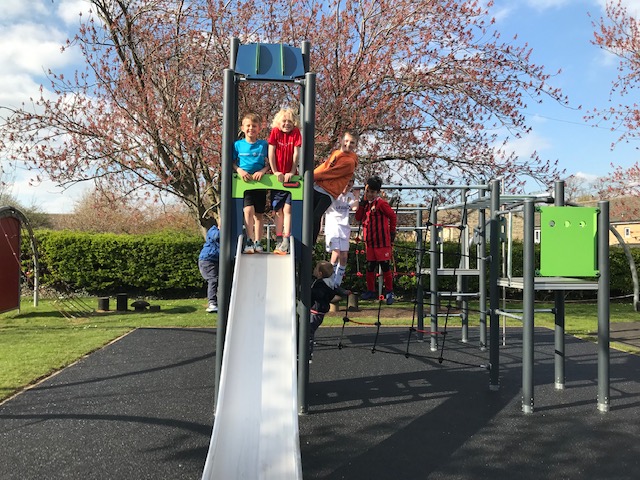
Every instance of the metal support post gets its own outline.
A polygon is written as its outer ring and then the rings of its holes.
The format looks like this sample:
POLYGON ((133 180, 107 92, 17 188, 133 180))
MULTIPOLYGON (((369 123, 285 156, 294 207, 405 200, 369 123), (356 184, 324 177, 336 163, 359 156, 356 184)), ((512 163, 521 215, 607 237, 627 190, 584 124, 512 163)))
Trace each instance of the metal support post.
POLYGON ((524 204, 524 228, 523 251, 523 311, 522 358, 522 409, 525 414, 533 413, 534 403, 533 385, 534 347, 534 300, 535 296, 534 235, 533 231, 535 206, 533 200, 528 199, 524 204))
POLYGON ((231 248, 232 240, 230 231, 228 227, 231 223, 232 209, 232 202, 231 193, 233 150, 235 126, 237 121, 236 108, 237 98, 236 94, 237 90, 234 71, 226 68, 223 75, 223 84, 224 92, 221 173, 221 226, 219 264, 219 276, 218 319, 216 333, 215 381, 215 400, 217 400, 219 387, 223 353, 229 309, 232 282, 233 258, 231 248))
POLYGON ((489 327, 490 369, 490 390, 499 391, 499 370, 500 366, 499 355, 499 334, 500 320, 497 312, 499 307, 499 293, 498 280, 499 276, 500 240, 500 224, 499 220, 500 200, 500 180, 495 180, 491 182, 491 195, 490 202, 491 206, 489 226, 490 244, 490 260, 489 270, 490 274, 489 283, 489 297, 490 323, 489 327))
POLYGON ((598 236, 597 240, 598 250, 598 267, 599 271, 598 286, 598 361, 598 410, 602 412, 608 412, 610 407, 610 306, 609 302, 610 288, 610 267, 608 234, 609 230, 609 201, 600 201, 598 205, 599 210, 598 221, 598 236))
POLYGON ((308 362, 310 311, 311 303, 312 262, 313 240, 313 180, 314 148, 316 77, 315 73, 305 73, 305 79, 303 101, 304 105, 303 112, 304 112, 302 133, 303 137, 303 163, 302 170, 304 181, 302 233, 302 250, 300 254, 300 300, 303 306, 300 313, 299 325, 298 354, 298 407, 300 415, 308 412, 308 405, 307 394, 309 379, 309 366, 308 362))
MULTIPOLYGON (((483 208, 478 211, 478 225, 477 262, 479 270, 479 308, 480 312, 479 317, 479 344, 481 351, 485 351, 487 347, 487 263, 486 240, 486 209, 483 208)), ((479 190, 479 198, 485 197, 485 189, 479 190)))
POLYGON ((417 256, 416 269, 417 275, 416 298, 417 327, 418 331, 417 337, 419 341, 422 341, 424 337, 424 300, 423 277, 422 270, 423 266, 424 250, 423 232, 422 228, 423 218, 422 210, 418 210, 416 218, 416 230, 417 240, 416 244, 417 250, 417 256))
MULTIPOLYGON (((563 292, 557 290, 554 292, 555 304, 555 328, 554 333, 555 353, 554 357, 555 369, 555 388, 561 391, 565 386, 565 305, 563 292)), ((565 186, 564 181, 556 181, 554 188, 554 206, 565 206, 564 194, 565 194, 564 188, 565 186)))
POLYGON ((431 351, 437 351, 438 345, 436 332, 438 331, 438 314, 439 306, 438 283, 438 269, 439 265, 438 248, 438 234, 436 225, 437 221, 437 214, 435 204, 432 203, 432 208, 430 214, 430 224, 429 228, 430 236, 430 295, 431 303, 430 307, 431 325, 431 340, 430 345, 431 351))
MULTIPOLYGON (((469 244, 467 222, 466 211, 465 213, 467 190, 462 188, 461 193, 461 202, 463 206, 461 210, 460 237, 460 250, 459 269, 469 270, 469 244)), ((461 342, 468 343, 468 301, 465 296, 460 296, 456 299, 461 309, 461 342)), ((458 274, 456 282, 457 291, 463 293, 467 291, 467 276, 464 274, 458 274)))

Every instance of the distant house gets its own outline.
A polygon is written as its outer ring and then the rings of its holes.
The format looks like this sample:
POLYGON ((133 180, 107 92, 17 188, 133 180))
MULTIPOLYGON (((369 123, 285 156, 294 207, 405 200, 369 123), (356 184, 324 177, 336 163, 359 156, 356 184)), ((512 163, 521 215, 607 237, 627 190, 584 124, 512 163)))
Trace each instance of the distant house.
MULTIPOLYGON (((617 231, 627 245, 640 245, 640 197, 634 196, 628 196, 610 200, 610 223, 617 231)), ((617 238, 611 233, 609 235, 609 244, 614 245, 619 243, 617 238)))
MULTIPOLYGON (((620 235, 625 243, 632 246, 640 246, 640 197, 636 196, 627 196, 609 200, 609 209, 610 225, 614 227, 620 235)), ((512 234, 513 240, 522 240, 522 218, 520 212, 514 215, 512 234)), ((536 212, 534 223, 534 239, 535 243, 540 243, 541 236, 540 221, 540 216, 536 212)), ((589 200, 591 201, 578 202, 578 206, 597 207, 598 200, 589 200)), ((619 241, 613 233, 609 232, 609 245, 618 245, 619 241)))
MULTIPOLYGON (((636 246, 640 245, 640 197, 636 196, 626 196, 609 199, 609 215, 610 225, 615 228, 622 238, 625 243, 632 246, 636 246)), ((593 207, 597 206, 598 200, 589 200, 591 201, 579 202, 579 205, 593 207)), ((609 232, 609 245, 618 245, 619 241, 613 233, 609 232)))
MULTIPOLYGON (((640 197, 634 196, 609 199, 610 219, 610 224, 614 226, 626 244, 633 246, 640 246, 640 197)), ((459 241, 461 232, 459 228, 461 220, 461 210, 454 209, 439 212, 438 219, 439 230, 438 234, 441 241, 454 242, 459 241)), ((502 215, 502 229, 504 238, 511 236, 512 240, 523 241, 523 221, 522 212, 514 211, 512 215, 502 215)), ((478 210, 469 209, 466 220, 469 227, 468 234, 473 236, 473 231, 478 225, 478 210)), ((399 225, 409 226, 415 224, 415 213, 400 213, 399 218, 399 225)), ((540 223, 540 215, 536 213, 534 223, 534 243, 540 243, 541 234, 540 223)), ((578 206, 597 207, 597 200, 578 202, 578 206)), ((609 240, 609 245, 619 245, 618 239, 610 231, 609 240)), ((426 224, 430 212, 424 211, 424 224, 426 224)), ((490 213, 486 211, 486 221, 489 221, 490 213)))

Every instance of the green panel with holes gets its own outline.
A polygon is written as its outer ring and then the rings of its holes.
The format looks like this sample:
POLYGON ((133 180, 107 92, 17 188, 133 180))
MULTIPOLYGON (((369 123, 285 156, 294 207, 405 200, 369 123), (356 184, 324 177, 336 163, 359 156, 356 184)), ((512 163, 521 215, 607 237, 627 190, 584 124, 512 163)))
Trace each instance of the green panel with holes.
POLYGON ((597 262, 597 221, 599 209, 590 207, 543 206, 538 208, 540 215, 540 268, 538 272, 539 276, 584 277, 593 277, 598 275, 597 262))

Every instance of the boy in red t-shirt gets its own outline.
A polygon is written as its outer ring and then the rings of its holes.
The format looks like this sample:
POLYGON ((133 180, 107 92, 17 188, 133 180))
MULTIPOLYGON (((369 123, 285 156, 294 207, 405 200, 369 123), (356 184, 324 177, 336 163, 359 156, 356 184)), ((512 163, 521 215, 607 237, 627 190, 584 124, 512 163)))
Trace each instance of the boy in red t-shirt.
MULTIPOLYGON (((297 171, 299 152, 302 140, 300 131, 297 125, 297 118, 292 109, 282 109, 275 116, 272 125, 272 129, 268 141, 269 146, 268 153, 269 164, 273 173, 281 183, 288 182, 297 171)), ((276 245, 274 253, 279 254, 287 254, 289 250, 289 238, 291 230, 291 193, 286 191, 274 190, 271 193, 272 208, 275 213, 276 245)))
POLYGON ((365 300, 375 299, 378 295, 375 290, 376 269, 379 265, 383 273, 386 303, 390 305, 394 302, 393 289, 393 274, 390 267, 390 262, 392 258, 392 249, 396 234, 397 216, 387 201, 380 197, 382 182, 381 177, 373 176, 367 180, 364 195, 355 214, 355 219, 362 222, 367 264, 366 280, 367 286, 367 291, 361 294, 361 298, 365 300))

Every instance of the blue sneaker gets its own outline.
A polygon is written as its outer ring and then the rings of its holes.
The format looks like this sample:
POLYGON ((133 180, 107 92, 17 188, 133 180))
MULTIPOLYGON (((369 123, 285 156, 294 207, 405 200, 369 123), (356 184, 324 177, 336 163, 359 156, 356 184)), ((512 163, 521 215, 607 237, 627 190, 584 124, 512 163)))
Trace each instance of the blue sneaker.
POLYGON ((372 300, 377 298, 377 293, 373 291, 364 291, 360 296, 361 299, 364 300, 372 300))
POLYGON ((386 304, 389 305, 393 304, 395 299, 392 291, 388 291, 385 296, 386 300, 386 304))

